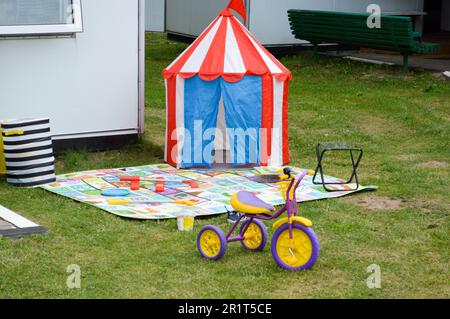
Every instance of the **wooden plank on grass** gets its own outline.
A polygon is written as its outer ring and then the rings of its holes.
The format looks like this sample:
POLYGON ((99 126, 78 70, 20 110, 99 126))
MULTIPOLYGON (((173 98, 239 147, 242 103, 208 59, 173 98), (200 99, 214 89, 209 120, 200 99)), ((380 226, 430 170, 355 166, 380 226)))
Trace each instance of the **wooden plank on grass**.
POLYGON ((40 226, 36 224, 29 220, 10 210, 0 205, 0 218, 10 223, 19 228, 24 228, 37 227, 40 226))

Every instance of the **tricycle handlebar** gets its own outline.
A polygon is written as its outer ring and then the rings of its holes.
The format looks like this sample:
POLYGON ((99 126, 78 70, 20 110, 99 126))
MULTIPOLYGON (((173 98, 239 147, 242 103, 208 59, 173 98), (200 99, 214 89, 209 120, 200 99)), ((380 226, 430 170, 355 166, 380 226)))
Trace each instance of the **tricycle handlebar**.
MULTIPOLYGON (((297 180, 297 182, 293 191, 293 200, 295 197, 295 192, 299 186, 301 182, 307 174, 306 170, 305 172, 302 173, 297 180)), ((289 195, 291 194, 291 190, 295 182, 295 177, 292 177, 291 181, 286 191, 286 200, 291 199, 291 197, 289 195)), ((286 175, 291 176, 291 172, 289 168, 289 174, 286 173, 286 170, 285 173, 286 175)))

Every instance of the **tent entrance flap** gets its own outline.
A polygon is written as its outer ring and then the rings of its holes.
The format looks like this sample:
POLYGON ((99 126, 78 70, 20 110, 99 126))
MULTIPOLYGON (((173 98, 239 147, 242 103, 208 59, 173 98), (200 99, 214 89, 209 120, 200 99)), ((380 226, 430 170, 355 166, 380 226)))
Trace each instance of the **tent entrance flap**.
POLYGON ((260 164, 262 115, 262 78, 258 76, 246 76, 240 82, 231 83, 221 80, 222 95, 225 110, 227 131, 230 145, 230 164, 238 166, 252 164, 260 164))
POLYGON ((182 153, 182 161, 181 168, 198 167, 207 167, 213 165, 214 155, 215 131, 216 130, 219 110, 219 105, 221 94, 220 80, 210 81, 204 81, 199 76, 195 76, 185 80, 184 111, 184 141, 182 153))
POLYGON ((214 156, 214 164, 225 164, 230 162, 230 149, 231 151, 230 143, 230 139, 227 133, 226 118, 224 105, 222 97, 219 104, 219 108, 217 126, 215 135, 214 156))
POLYGON ((230 83, 220 78, 213 81, 204 81, 198 75, 185 80, 184 109, 184 124, 185 128, 181 168, 196 167, 211 167, 214 163, 221 164, 229 164, 237 166, 252 164, 260 164, 262 103, 262 81, 260 76, 246 76, 240 82, 230 83), (227 154, 225 161, 223 154, 227 154))

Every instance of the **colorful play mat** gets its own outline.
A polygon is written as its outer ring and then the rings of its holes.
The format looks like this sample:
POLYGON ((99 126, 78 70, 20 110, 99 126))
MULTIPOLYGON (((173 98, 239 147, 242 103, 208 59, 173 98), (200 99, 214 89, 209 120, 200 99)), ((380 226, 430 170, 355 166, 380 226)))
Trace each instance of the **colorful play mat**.
MULTIPOLYGON (((191 213, 195 216, 202 216, 222 214, 231 209, 230 202, 230 197, 236 192, 244 190, 253 192, 263 200, 273 205, 280 205, 284 203, 283 197, 277 185, 265 177, 271 174, 277 174, 276 168, 264 167, 257 167, 252 169, 190 170, 178 170, 166 164, 126 168, 98 170, 59 175, 56 182, 42 186, 46 190, 96 207, 118 216, 135 219, 151 219, 155 220, 175 218, 181 214, 191 213), (101 195, 105 190, 118 189, 130 189, 132 181, 120 181, 131 177, 140 177, 139 190, 131 190, 127 196, 114 197, 101 195), (155 192, 158 182, 160 186, 164 180, 164 192, 155 192), (191 205, 182 204, 187 202, 191 205)), ((350 194, 348 191, 326 192, 321 185, 313 185, 311 175, 307 175, 297 191, 297 198, 300 202, 339 197, 350 194)), ((327 181, 343 181, 332 177, 326 177, 327 181)), ((359 191, 371 189, 371 187, 360 186, 359 191)), ((292 168, 297 175, 302 169, 292 168)), ((355 185, 341 187, 354 187, 355 185)))

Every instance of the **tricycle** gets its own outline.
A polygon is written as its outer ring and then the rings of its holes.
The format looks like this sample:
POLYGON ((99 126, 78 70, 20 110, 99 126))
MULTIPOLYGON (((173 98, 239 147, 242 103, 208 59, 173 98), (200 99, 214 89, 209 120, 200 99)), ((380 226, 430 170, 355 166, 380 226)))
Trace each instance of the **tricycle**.
POLYGON ((262 251, 268 240, 268 230, 262 221, 268 221, 276 219, 286 212, 287 216, 276 221, 273 225, 274 233, 271 244, 272 255, 278 265, 287 270, 304 270, 312 268, 315 264, 319 255, 319 241, 312 227, 312 221, 298 215, 298 205, 296 197, 296 191, 307 172, 301 173, 297 180, 289 168, 285 168, 280 179, 285 180, 277 183, 285 199, 285 204, 275 212, 275 208, 259 198, 253 193, 246 191, 240 191, 233 195, 230 201, 233 208, 241 214, 226 235, 219 227, 209 225, 202 228, 197 237, 197 247, 201 255, 208 260, 219 260, 225 255, 228 243, 241 242, 244 248, 253 252, 262 251), (239 235, 233 234, 240 224, 239 235))

